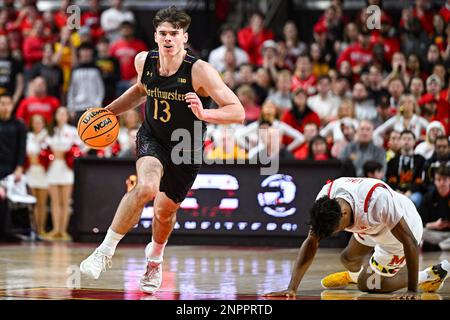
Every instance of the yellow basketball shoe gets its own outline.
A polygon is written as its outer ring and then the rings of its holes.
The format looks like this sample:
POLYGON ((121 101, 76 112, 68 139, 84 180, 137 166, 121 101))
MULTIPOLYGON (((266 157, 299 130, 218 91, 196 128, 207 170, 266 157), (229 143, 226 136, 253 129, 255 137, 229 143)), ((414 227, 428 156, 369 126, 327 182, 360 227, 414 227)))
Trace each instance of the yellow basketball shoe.
POLYGON ((343 289, 347 287, 348 285, 353 284, 357 284, 351 278, 348 271, 342 271, 344 272, 339 272, 331 274, 322 279, 321 282, 322 287, 326 289, 343 289))
POLYGON ((427 279, 419 284, 419 289, 425 292, 437 292, 442 286, 447 278, 449 274, 442 266, 443 263, 449 263, 445 260, 437 265, 431 266, 424 270, 427 274, 427 279))

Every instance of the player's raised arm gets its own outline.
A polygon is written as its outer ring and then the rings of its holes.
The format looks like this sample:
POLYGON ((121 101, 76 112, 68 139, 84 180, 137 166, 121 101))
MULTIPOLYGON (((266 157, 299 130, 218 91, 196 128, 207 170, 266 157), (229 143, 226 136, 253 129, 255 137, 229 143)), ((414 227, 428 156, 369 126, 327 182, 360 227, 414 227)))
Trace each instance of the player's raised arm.
POLYGON ((204 109, 201 102, 196 93, 190 93, 186 94, 186 100, 192 109, 193 113, 201 120, 212 123, 220 124, 239 123, 243 123, 245 116, 245 112, 243 107, 237 96, 234 93, 222 80, 218 73, 209 63, 199 60, 193 65, 192 70, 193 87, 198 94, 202 96, 209 96, 216 102, 219 107, 218 109, 204 109))
POLYGON ((408 274, 408 286, 406 295, 402 295, 400 298, 410 299, 414 299, 417 291, 418 282, 419 260, 418 256, 419 254, 418 244, 414 236, 403 217, 391 231, 391 233, 403 244, 403 248, 405 256, 408 274))
POLYGON ((141 82, 140 82, 144 66, 147 55, 148 52, 144 51, 136 55, 135 60, 135 67, 138 75, 137 78, 137 82, 111 103, 105 107, 117 116, 127 111, 136 107, 145 102, 146 96, 146 92, 141 82))
POLYGON ((310 231, 306 240, 302 244, 299 251, 292 273, 290 282, 287 289, 283 291, 273 292, 265 294, 264 296, 278 296, 295 297, 297 290, 304 275, 310 266, 314 258, 318 248, 319 244, 319 238, 310 231))

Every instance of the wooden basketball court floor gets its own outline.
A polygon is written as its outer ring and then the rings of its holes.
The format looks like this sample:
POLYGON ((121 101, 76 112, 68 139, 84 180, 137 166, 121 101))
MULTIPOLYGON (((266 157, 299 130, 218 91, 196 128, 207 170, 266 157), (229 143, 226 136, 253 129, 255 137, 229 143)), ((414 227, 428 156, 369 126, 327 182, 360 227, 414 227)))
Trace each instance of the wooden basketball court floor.
MULTIPOLYGON (((51 300, 55 299, 72 300, 198 300, 251 300, 268 299, 261 296, 265 292, 285 289, 290 279, 291 270, 298 248, 282 249, 278 248, 211 246, 170 246, 166 248, 163 269, 163 283, 160 291, 153 295, 147 295, 139 292, 138 285, 139 279, 145 268, 145 261, 143 255, 144 245, 119 245, 113 260, 112 267, 97 280, 90 280, 79 274, 78 264, 96 248, 90 245, 57 243, 53 244, 37 243, 28 243, 17 245, 0 245, 0 299, 17 300, 51 300)), ((355 286, 350 286, 345 290, 323 290, 320 285, 321 278, 330 273, 343 270, 339 260, 340 249, 319 249, 318 254, 302 283, 297 298, 303 300, 369 300, 392 299, 394 294, 368 294, 359 292, 355 286)), ((420 255, 420 269, 444 259, 450 260, 450 252, 427 252, 420 255)), ((438 294, 421 294, 421 299, 434 300, 450 300, 450 281, 448 280, 438 294)))

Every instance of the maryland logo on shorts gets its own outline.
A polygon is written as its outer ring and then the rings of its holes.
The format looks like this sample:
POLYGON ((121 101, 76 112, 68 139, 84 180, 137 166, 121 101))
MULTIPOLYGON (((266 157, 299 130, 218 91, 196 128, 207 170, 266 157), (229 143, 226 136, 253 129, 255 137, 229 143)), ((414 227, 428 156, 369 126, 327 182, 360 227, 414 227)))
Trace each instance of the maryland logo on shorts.
POLYGON ((372 265, 373 266, 383 274, 390 275, 394 275, 402 268, 398 267, 388 268, 380 264, 375 260, 373 256, 372 255, 370 262, 372 265))

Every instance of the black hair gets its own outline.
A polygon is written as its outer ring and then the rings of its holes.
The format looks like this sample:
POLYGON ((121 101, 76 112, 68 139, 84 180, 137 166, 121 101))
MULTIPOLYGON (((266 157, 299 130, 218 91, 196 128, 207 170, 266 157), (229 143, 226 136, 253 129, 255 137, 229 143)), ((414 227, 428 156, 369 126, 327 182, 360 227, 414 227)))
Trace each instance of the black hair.
POLYGON ((129 27, 134 29, 135 28, 135 24, 132 21, 126 20, 121 23, 119 28, 121 29, 125 27, 129 27))
POLYGON ((153 20, 153 25, 155 29, 160 25, 165 22, 172 24, 176 29, 182 29, 186 32, 190 25, 191 21, 191 17, 184 11, 179 9, 175 6, 170 6, 170 7, 159 10, 156 14, 153 20))
POLYGON ((368 177, 370 173, 373 173, 382 169, 383 167, 383 165, 377 161, 369 160, 370 161, 366 161, 363 165, 363 169, 364 177, 368 177))
POLYGON ((95 48, 94 45, 89 42, 84 42, 79 45, 77 49, 77 53, 78 53, 82 50, 91 50, 95 52, 95 48))
POLYGON ((339 225, 341 217, 341 208, 339 204, 336 199, 331 199, 327 196, 323 196, 314 202, 314 203, 310 210, 310 225, 312 233, 321 239, 328 237, 335 231, 339 225))
POLYGON ((435 145, 436 143, 436 141, 440 140, 444 140, 448 143, 446 144, 449 144, 449 141, 447 136, 445 135, 441 135, 437 136, 435 140, 435 145))
POLYGON ((261 119, 258 121, 259 125, 259 126, 268 125, 270 127, 272 126, 272 122, 268 121, 270 120, 263 119, 261 119))
POLYGON ((233 32, 234 35, 236 32, 236 30, 234 26, 230 24, 223 24, 219 29, 219 35, 220 35, 225 32, 229 31, 233 32))
POLYGON ((445 165, 441 165, 434 171, 433 176, 434 178, 437 174, 444 177, 450 177, 450 169, 449 167, 445 165))
POLYGON ((317 83, 321 81, 322 80, 327 79, 330 83, 331 81, 331 79, 329 75, 322 75, 317 78, 317 83))
POLYGON ((110 40, 109 39, 105 37, 101 37, 97 42, 97 44, 102 43, 110 44, 110 40))
POLYGON ((323 142, 325 144, 326 148, 325 152, 329 159, 331 156, 326 139, 323 137, 319 135, 314 136, 309 142, 308 149, 308 154, 307 159, 315 160, 313 152, 312 147, 314 144, 315 143, 319 141, 323 142))
POLYGON ((409 134, 413 136, 414 140, 416 140, 416 138, 414 132, 408 129, 404 129, 400 134, 400 138, 401 137, 406 134, 409 134))

